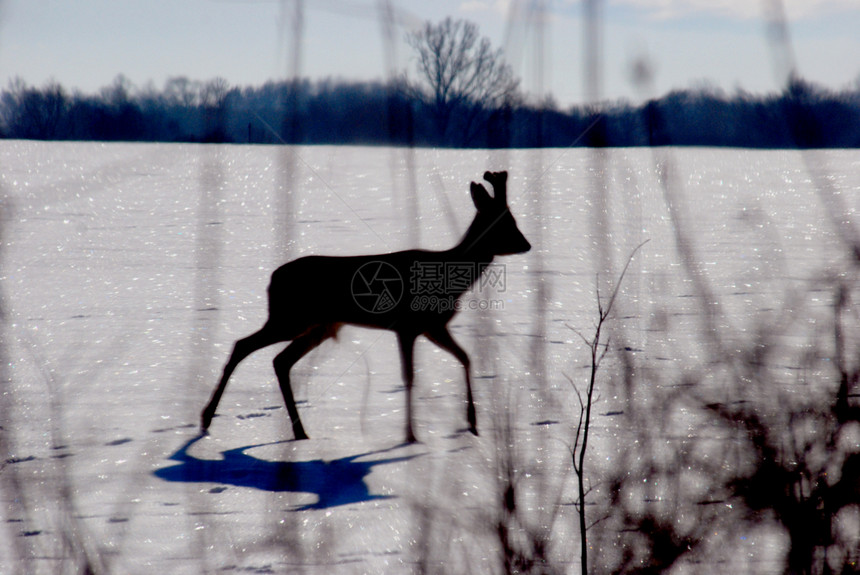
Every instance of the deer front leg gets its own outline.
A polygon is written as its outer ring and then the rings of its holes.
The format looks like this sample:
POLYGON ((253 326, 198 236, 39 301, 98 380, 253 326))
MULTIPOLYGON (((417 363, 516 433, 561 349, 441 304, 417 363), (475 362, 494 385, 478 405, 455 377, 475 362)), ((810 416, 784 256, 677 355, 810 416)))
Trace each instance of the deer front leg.
POLYGON ((435 343, 452 354, 460 361, 464 368, 467 396, 467 419, 469 426, 469 431, 474 435, 478 435, 476 420, 476 410, 474 405, 470 373, 470 360, 467 354, 456 342, 451 335, 446 326, 442 326, 428 331, 426 335, 435 343))
POLYGON ((224 368, 221 379, 210 400, 201 415, 201 429, 205 432, 210 425, 227 384, 231 375, 240 362, 253 352, 272 344, 279 340, 270 324, 266 324, 261 330, 236 342, 230 357, 224 368))
POLYGON ((412 391, 414 379, 414 345, 416 336, 412 334, 398 333, 398 339, 400 346, 402 365, 402 372, 405 385, 406 395, 406 442, 411 443, 417 443, 413 428, 412 391))
POLYGON ((277 355, 273 363, 280 387, 296 440, 309 439, 301 422, 291 387, 289 372, 293 365, 306 354, 316 347, 329 336, 330 332, 327 327, 323 326, 313 329, 293 340, 286 349, 277 355))

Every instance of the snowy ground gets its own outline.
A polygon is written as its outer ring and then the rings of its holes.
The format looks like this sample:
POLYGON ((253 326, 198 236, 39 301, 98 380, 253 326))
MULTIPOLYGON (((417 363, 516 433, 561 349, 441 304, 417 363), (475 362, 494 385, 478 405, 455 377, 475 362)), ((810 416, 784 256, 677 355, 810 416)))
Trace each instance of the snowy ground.
MULTIPOLYGON (((758 318, 783 309, 786 285, 802 286, 838 266, 843 253, 838 221, 857 220, 860 191, 860 155, 841 150, 817 155, 811 167, 798 152, 715 150, 626 150, 446 151, 379 148, 60 144, 0 141, 5 379, 2 400, 0 573, 77 573, 87 562, 96 573, 322 573, 497 572, 502 568, 498 526, 503 520, 504 478, 515 477, 523 534, 544 533, 552 569, 577 573, 579 539, 569 452, 579 411, 572 385, 587 382, 588 355, 579 333, 589 336, 596 318, 595 281, 606 289, 636 244, 649 240, 632 264, 618 302, 617 329, 643 369, 657 369, 667 386, 682 381, 691 362, 708 352, 697 334, 702 321, 695 283, 685 274, 656 166, 670 164, 681 195, 672 200, 694 240, 695 265, 721 303, 720 323, 730 344, 747 342, 758 318), (505 291, 492 287, 466 297, 479 308, 490 302, 500 310, 464 310, 452 323, 452 334, 472 356, 480 438, 466 433, 462 372, 456 360, 422 339, 417 349, 416 445, 404 445, 404 398, 393 334, 350 327, 307 357, 294 370, 299 407, 310 441, 293 442, 271 365, 276 348, 255 353, 235 372, 208 437, 198 436, 199 417, 235 339, 257 330, 265 318, 265 290, 273 267, 298 255, 378 253, 411 247, 446 249, 457 241, 474 214, 467 187, 487 169, 508 169, 510 206, 534 250, 498 260, 506 266, 505 291), (827 203, 815 192, 816 170, 838 191, 827 203), (602 180, 610 191, 604 211, 592 190, 602 180)), ((620 444, 632 444, 628 398, 601 382, 592 447, 595 510, 608 502, 599 479, 620 444)), ((780 534, 756 532, 740 553, 731 546, 716 571, 782 572, 780 534)), ((619 361, 610 353, 603 374, 610 380, 619 361)))

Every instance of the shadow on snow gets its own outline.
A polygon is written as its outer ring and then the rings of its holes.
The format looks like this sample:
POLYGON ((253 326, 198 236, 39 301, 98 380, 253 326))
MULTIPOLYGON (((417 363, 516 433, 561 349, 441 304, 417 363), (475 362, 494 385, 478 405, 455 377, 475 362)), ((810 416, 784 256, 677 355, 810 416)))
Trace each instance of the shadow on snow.
POLYGON ((219 460, 200 459, 188 453, 189 448, 206 435, 200 435, 190 440, 168 458, 178 464, 156 470, 152 474, 166 481, 189 483, 216 483, 276 492, 312 493, 318 496, 318 502, 301 507, 296 510, 322 509, 378 499, 386 499, 392 496, 371 494, 364 479, 375 466, 411 460, 415 455, 363 461, 356 461, 362 458, 383 453, 390 450, 373 451, 329 461, 319 459, 308 461, 271 461, 254 457, 245 452, 251 449, 284 442, 251 445, 223 451, 219 460))

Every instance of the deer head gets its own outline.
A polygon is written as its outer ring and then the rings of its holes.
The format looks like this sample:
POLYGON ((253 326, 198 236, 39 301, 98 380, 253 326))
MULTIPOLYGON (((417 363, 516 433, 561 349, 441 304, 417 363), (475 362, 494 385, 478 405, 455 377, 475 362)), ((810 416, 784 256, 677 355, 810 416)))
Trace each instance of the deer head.
POLYGON ((483 185, 479 183, 471 182, 470 187, 471 196, 478 213, 463 242, 467 249, 496 256, 517 254, 529 251, 531 246, 519 229, 507 203, 506 184, 508 175, 506 171, 498 172, 486 171, 483 177, 493 188, 494 195, 491 197, 483 185))

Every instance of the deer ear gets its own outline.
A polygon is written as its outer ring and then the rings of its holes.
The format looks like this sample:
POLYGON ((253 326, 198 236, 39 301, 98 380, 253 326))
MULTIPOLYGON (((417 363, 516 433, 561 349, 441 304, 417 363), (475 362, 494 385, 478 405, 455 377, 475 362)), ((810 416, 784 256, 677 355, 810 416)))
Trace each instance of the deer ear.
POLYGON ((484 173, 484 179, 493 186, 494 194, 494 198, 496 202, 502 205, 507 205, 506 188, 507 177, 508 175, 506 171, 496 172, 490 172, 488 171, 484 173))
POLYGON ((471 181, 470 190, 473 202, 478 211, 484 211, 490 208, 492 204, 492 199, 483 185, 471 181))
POLYGON ((497 181, 501 183, 507 182, 508 172, 506 171, 495 172, 485 171, 483 178, 489 182, 497 181))

